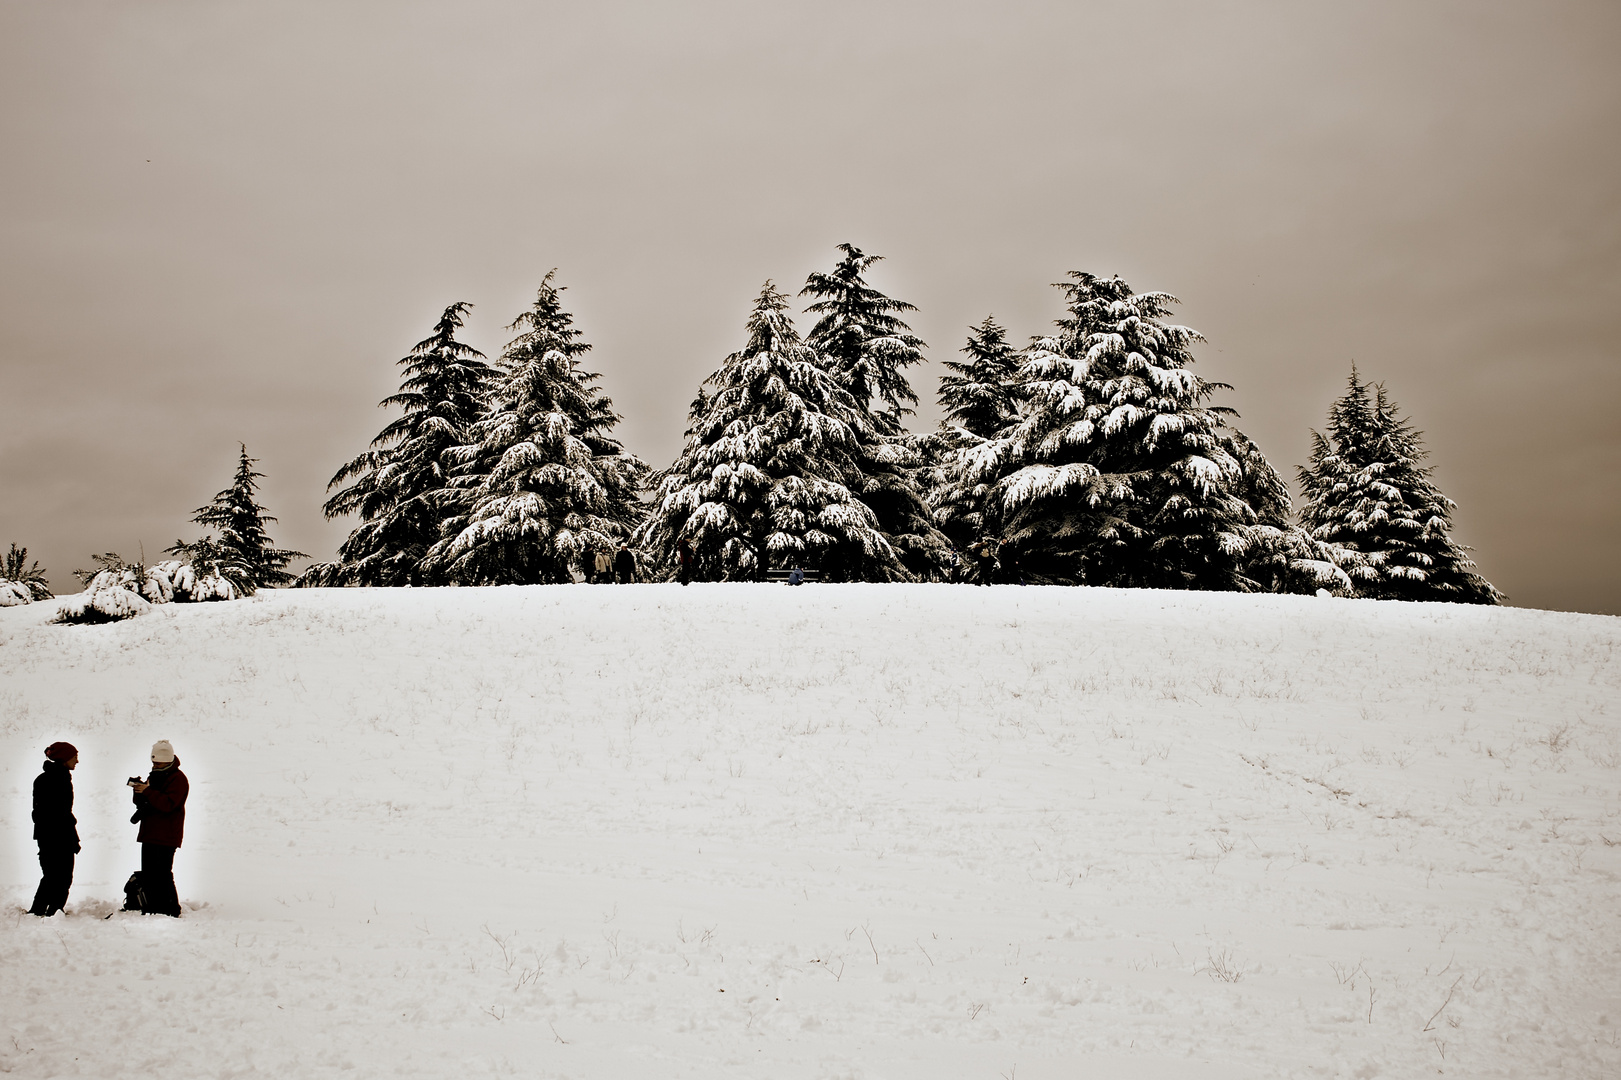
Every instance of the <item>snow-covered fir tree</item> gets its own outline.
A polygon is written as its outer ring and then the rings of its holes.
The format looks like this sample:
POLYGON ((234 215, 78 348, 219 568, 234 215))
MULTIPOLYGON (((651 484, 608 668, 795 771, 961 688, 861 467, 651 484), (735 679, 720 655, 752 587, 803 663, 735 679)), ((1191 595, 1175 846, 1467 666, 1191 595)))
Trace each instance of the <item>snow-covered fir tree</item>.
POLYGON ((831 580, 904 580, 908 575, 870 508, 854 495, 848 481, 860 478, 862 441, 875 436, 868 413, 834 378, 817 352, 801 341, 787 312, 787 298, 767 281, 747 322, 747 343, 706 380, 690 411, 684 447, 676 461, 658 476, 654 510, 642 534, 643 543, 668 565, 679 542, 686 541, 696 553, 696 577, 709 580, 759 580, 768 568, 801 566, 816 569, 831 580))
POLYGON ((899 317, 916 306, 889 297, 870 286, 863 275, 881 258, 846 243, 837 246, 842 256, 831 273, 811 273, 799 295, 815 298, 805 311, 818 317, 805 342, 870 420, 859 431, 858 475, 849 478, 852 493, 875 513, 880 529, 911 574, 922 577, 938 577, 948 560, 949 542, 935 525, 924 490, 930 460, 926 443, 904 431, 903 418, 918 400, 905 375, 905 369, 922 361, 924 344, 899 317))
POLYGON ((310 566, 301 579, 301 584, 383 586, 421 585, 434 583, 421 564, 427 552, 438 540, 446 516, 445 495, 449 479, 446 450, 468 442, 470 427, 484 412, 492 372, 482 353, 455 338, 471 305, 458 302, 446 308, 431 334, 397 362, 405 370, 399 391, 380 402, 380 407, 401 407, 402 415, 383 428, 367 450, 337 470, 327 489, 345 485, 328 499, 323 509, 327 519, 354 513, 361 521, 339 548, 337 560, 310 566))
POLYGON ((866 283, 864 273, 883 256, 870 255, 845 242, 836 248, 844 254, 831 273, 812 272, 799 295, 817 298, 805 310, 819 317, 804 342, 819 353, 837 381, 862 408, 874 416, 880 433, 900 434, 903 417, 918 400, 903 370, 921 362, 924 344, 899 317, 901 313, 918 310, 912 304, 890 298, 866 283))
POLYGON ((1007 340, 1005 329, 989 314, 978 327, 972 327, 962 352, 968 356, 967 362, 947 360, 942 363, 948 372, 940 379, 938 401, 944 410, 944 423, 958 427, 982 439, 994 437, 1018 418, 1018 407, 1014 392, 1018 379, 1021 355, 1007 340))
MULTIPOLYGON (((0 582, 16 587, 7 591, 17 604, 54 598, 46 579, 46 572, 36 559, 31 562, 28 558, 28 550, 12 542, 0 563, 0 582)), ((0 606, 6 606, 7 601, 0 597, 0 606)))
POLYGON ((560 583, 571 581, 571 570, 588 552, 618 546, 639 525, 643 512, 637 494, 648 468, 611 435, 620 418, 597 384, 600 375, 581 369, 580 360, 589 349, 562 303, 552 272, 543 279, 534 304, 508 327, 520 331, 503 352, 488 412, 471 426, 468 442, 448 452, 456 466, 442 536, 426 559, 429 569, 463 585, 560 583))
POLYGON ((278 519, 267 515, 255 499, 257 483, 265 475, 252 469, 258 459, 250 458, 242 444, 238 466, 231 486, 217 494, 212 501, 195 512, 193 522, 219 530, 218 549, 229 563, 246 569, 249 594, 256 588, 283 586, 294 579, 285 567, 294 559, 308 557, 305 553, 289 549, 277 549, 264 526, 278 519))
POLYGON ((1165 321, 1176 298, 1164 293, 1134 293, 1125 281, 1074 271, 1064 288, 1068 312, 1054 336, 1037 341, 1024 352, 1016 394, 1021 418, 999 434, 958 451, 956 478, 936 496, 937 503, 970 502, 974 486, 991 489, 985 503, 985 530, 999 535, 1028 578, 1053 582, 1160 588, 1253 589, 1244 571, 1259 517, 1242 496, 1243 469, 1224 440, 1223 408, 1207 404, 1221 384, 1207 382, 1190 370, 1197 332, 1165 321))
POLYGON ((1297 469, 1305 498, 1301 522, 1315 539, 1360 552, 1363 563, 1351 573, 1357 595, 1375 598, 1496 604, 1503 594, 1474 571, 1475 565, 1451 536, 1454 505, 1435 485, 1419 433, 1380 384, 1365 384, 1353 365, 1345 393, 1330 408, 1326 435, 1313 431, 1310 464, 1297 469))
POLYGON ((1005 329, 990 315, 977 327, 972 327, 962 352, 968 355, 968 362, 944 361, 947 373, 941 377, 937 400, 945 412, 940 430, 924 441, 931 463, 923 485, 938 525, 958 548, 965 549, 984 532, 984 505, 992 489, 988 484, 956 485, 957 450, 993 438, 1018 419, 1017 387, 1022 356, 1007 340, 1005 329))

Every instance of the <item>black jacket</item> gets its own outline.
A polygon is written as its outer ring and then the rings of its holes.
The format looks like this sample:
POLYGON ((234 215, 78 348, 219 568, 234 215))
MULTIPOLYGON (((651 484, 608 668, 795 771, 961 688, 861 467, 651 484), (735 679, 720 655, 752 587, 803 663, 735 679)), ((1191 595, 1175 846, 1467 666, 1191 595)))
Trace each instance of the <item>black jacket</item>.
POLYGON ((80 845, 73 808, 74 796, 70 770, 64 765, 54 761, 47 761, 33 785, 33 807, 34 837, 41 849, 79 853, 80 845))
POLYGON ((628 549, 621 549, 614 557, 614 569, 617 576, 622 579, 630 579, 636 576, 636 562, 633 553, 628 549))

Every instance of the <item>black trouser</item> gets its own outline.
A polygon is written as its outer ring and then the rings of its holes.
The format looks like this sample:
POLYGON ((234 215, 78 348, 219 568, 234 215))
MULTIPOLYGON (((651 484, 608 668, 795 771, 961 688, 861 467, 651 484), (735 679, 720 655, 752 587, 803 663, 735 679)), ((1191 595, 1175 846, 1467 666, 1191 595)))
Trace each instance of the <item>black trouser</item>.
POLYGON ((978 584, 988 586, 992 583, 996 566, 995 559, 982 558, 978 562, 978 584))
POLYGON ((176 847, 147 843, 142 843, 141 881, 147 900, 148 912, 179 917, 181 913, 172 871, 176 847))
POLYGON ((72 882, 76 853, 69 849, 40 847, 38 858, 43 873, 30 910, 30 914, 45 916, 52 915, 65 907, 72 882))

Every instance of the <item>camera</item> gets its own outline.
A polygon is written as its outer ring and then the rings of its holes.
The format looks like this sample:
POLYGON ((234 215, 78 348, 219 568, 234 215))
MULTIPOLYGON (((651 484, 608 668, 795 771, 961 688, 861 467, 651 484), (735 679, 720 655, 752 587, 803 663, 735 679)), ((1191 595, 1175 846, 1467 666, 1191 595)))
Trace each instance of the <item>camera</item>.
POLYGON ((140 777, 130 777, 127 781, 127 786, 132 786, 143 783, 140 777))

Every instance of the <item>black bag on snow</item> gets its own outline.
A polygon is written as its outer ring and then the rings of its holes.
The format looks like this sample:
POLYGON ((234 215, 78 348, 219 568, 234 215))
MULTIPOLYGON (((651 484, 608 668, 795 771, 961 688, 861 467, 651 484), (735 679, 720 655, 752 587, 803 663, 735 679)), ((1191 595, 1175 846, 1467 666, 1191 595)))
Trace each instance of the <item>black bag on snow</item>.
POLYGON ((150 909, 140 871, 134 871, 124 886, 125 900, 122 910, 127 911, 137 911, 143 914, 150 913, 150 909))

